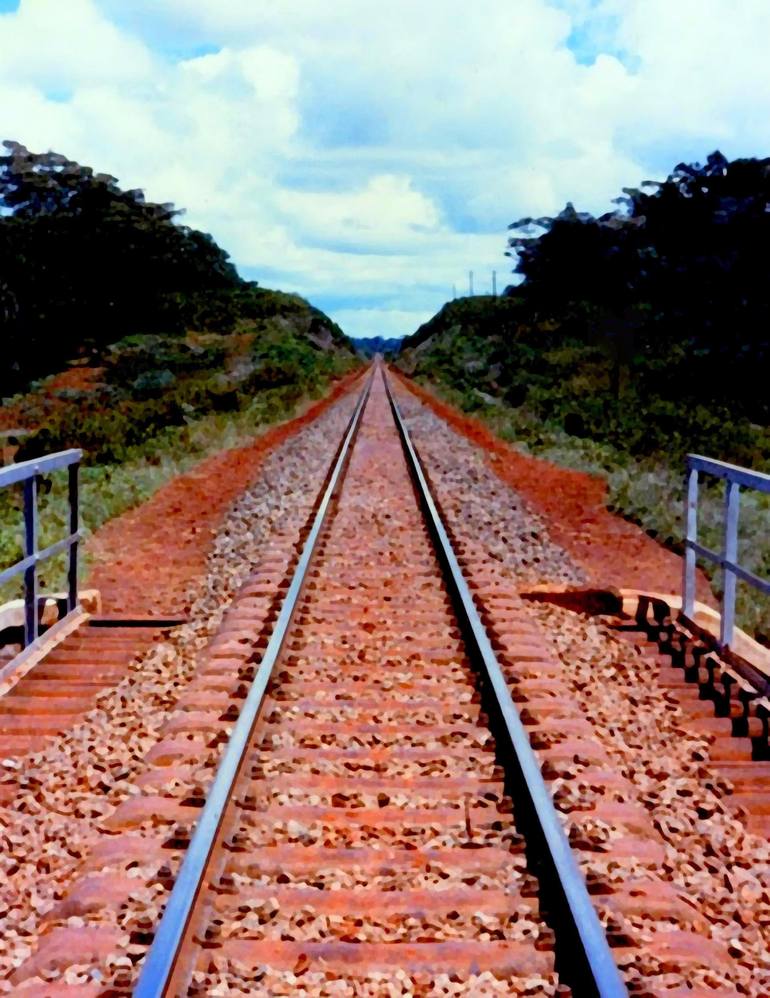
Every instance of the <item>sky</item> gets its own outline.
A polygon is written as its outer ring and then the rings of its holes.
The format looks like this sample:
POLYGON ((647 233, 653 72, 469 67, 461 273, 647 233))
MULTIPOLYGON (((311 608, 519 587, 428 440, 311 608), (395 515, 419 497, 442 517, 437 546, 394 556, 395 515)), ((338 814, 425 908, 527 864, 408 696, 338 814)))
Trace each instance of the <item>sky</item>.
POLYGON ((522 217, 556 213, 570 200, 581 210, 604 212, 625 187, 665 177, 679 161, 701 161, 717 147, 728 157, 770 155, 770 3, 766 0, 480 0, 268 0, 0 0, 0 137, 19 141, 36 152, 52 149, 116 177, 123 188, 144 188, 148 198, 185 208, 184 223, 212 233, 246 278, 306 296, 354 336, 400 336, 412 332, 454 294, 467 294, 470 269, 476 293, 488 293, 496 270, 498 290, 511 281, 513 261, 505 256, 508 224, 522 217))

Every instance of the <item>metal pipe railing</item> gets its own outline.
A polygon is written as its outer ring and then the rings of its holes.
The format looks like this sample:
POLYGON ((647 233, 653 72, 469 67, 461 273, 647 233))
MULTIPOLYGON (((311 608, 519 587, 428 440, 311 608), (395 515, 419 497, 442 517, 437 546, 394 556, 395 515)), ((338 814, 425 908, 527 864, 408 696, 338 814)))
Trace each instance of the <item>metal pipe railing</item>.
POLYGON ((745 487, 770 495, 770 475, 690 453, 687 457, 687 482, 685 512, 685 557, 684 561, 682 606, 684 615, 690 619, 694 616, 696 576, 696 557, 702 557, 721 567, 723 571, 723 592, 721 608, 720 643, 723 648, 728 648, 734 639, 736 586, 738 579, 766 594, 770 594, 770 582, 741 567, 738 563, 738 532, 740 508, 740 488, 745 487), (721 554, 698 543, 697 538, 699 473, 726 480, 724 507, 724 534, 721 554))
POLYGON ((79 506, 79 469, 83 452, 77 448, 0 468, 0 488, 23 482, 24 558, 0 573, 0 585, 20 574, 24 574, 24 596, 25 614, 24 643, 25 649, 39 637, 39 604, 37 567, 40 562, 64 551, 68 551, 67 594, 66 601, 67 615, 77 608, 78 594, 78 551, 83 532, 78 528, 79 506), (67 468, 68 472, 69 535, 44 549, 39 550, 39 525, 37 501, 39 476, 67 468))

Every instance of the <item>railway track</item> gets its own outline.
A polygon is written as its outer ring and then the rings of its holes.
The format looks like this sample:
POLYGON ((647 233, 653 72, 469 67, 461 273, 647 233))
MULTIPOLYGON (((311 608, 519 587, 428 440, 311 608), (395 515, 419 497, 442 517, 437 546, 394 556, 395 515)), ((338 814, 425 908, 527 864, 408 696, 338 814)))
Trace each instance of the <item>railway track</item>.
MULTIPOLYGON (((304 454, 290 478, 295 498, 258 544, 249 540, 262 515, 245 506, 225 547, 223 573, 248 548, 233 600, 193 655, 166 664, 161 649, 117 691, 119 729, 91 718, 85 730, 100 760, 94 790, 81 794, 78 766, 65 781, 78 799, 74 815, 48 811, 67 796, 53 791, 47 766, 20 771, 14 807, 19 831, 29 813, 51 828, 37 839, 54 861, 42 890, 22 899, 30 915, 3 920, 8 954, 2 993, 58 998, 120 998, 168 995, 624 995, 648 998, 714 998, 765 994, 766 879, 748 872, 763 846, 718 814, 725 796, 711 795, 712 775, 692 768, 705 754, 702 739, 678 748, 665 782, 665 738, 681 737, 669 706, 640 690, 647 659, 624 660, 585 623, 556 608, 535 609, 520 596, 522 575, 508 569, 499 548, 524 531, 520 557, 526 577, 563 571, 561 556, 541 545, 531 510, 508 516, 508 493, 493 508, 473 466, 457 478, 458 456, 400 386, 375 367, 357 400, 351 394, 316 435, 330 442, 312 464, 312 487, 304 454), (111 731, 128 731, 137 708, 153 718, 131 751, 111 751, 111 731), (480 519, 493 525, 494 541, 480 545, 480 519)), ((5 835, 7 869, 36 855, 23 835, 5 835)))
POLYGON ((405 994, 625 994, 620 977, 495 658, 381 369, 376 367, 356 409, 281 609, 245 701, 223 691, 218 701, 237 721, 134 992, 140 998, 169 994, 292 993, 292 981, 306 993, 405 994))

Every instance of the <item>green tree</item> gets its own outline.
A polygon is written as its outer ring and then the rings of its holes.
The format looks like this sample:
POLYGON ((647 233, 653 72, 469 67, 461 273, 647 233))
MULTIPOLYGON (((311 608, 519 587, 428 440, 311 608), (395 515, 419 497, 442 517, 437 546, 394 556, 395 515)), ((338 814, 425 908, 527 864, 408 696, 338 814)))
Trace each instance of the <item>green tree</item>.
POLYGON ((180 212, 172 205, 147 202, 141 190, 122 190, 113 176, 96 172, 55 152, 33 153, 17 142, 5 141, 6 156, 0 157, 0 282, 0 325, 8 350, 18 365, 17 378, 51 370, 86 343, 99 347, 133 331, 172 331, 185 325, 185 302, 197 294, 237 288, 242 284, 226 253, 208 235, 177 223, 180 212))
POLYGON ((640 188, 625 188, 615 210, 597 218, 568 204, 558 216, 513 222, 508 254, 517 258, 516 271, 525 279, 514 293, 525 297, 532 313, 545 311, 552 319, 588 341, 604 340, 607 352, 616 357, 614 389, 619 390, 619 367, 632 366, 635 356, 652 362, 637 364, 636 378, 656 378, 655 390, 674 398, 684 395, 728 401, 735 410, 761 422, 770 418, 770 398, 765 387, 770 370, 770 295, 767 278, 770 268, 770 159, 744 159, 731 162, 716 151, 702 164, 679 164, 664 182, 644 182, 640 188), (636 317, 626 331, 628 315, 636 317))

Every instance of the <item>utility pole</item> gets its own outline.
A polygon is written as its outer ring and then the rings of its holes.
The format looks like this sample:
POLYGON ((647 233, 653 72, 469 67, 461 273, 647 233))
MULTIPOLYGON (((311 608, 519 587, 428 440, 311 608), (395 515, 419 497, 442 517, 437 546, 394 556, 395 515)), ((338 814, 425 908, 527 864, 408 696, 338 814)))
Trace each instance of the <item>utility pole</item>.
POLYGON ((456 289, 456 284, 453 283, 452 288, 452 296, 453 300, 455 300, 457 296, 456 289))
POLYGON ((492 292, 493 296, 497 296, 496 276, 496 272, 497 271, 493 270, 492 275, 492 292))
POLYGON ((473 296, 474 292, 473 285, 473 272, 472 269, 469 273, 469 296, 473 296))

